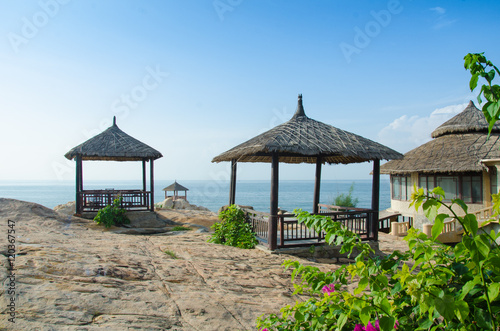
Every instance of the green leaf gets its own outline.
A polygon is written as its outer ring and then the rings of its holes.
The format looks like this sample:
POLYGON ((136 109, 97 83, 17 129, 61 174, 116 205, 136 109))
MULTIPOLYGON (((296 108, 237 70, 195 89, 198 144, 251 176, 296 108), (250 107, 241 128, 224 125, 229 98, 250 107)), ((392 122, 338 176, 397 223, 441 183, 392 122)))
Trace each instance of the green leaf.
POLYGON ((438 206, 438 202, 436 200, 430 199, 431 200, 427 200, 423 205, 424 215, 431 221, 435 219, 437 215, 438 206))
POLYGON ((465 323, 468 317, 469 313, 469 307, 467 303, 467 302, 460 300, 455 302, 455 308, 454 312, 458 319, 463 323, 465 323))
POLYGON ((500 283, 493 283, 488 285, 488 294, 490 302, 494 301, 498 296, 500 292, 500 283))
POLYGON ((431 191, 433 194, 442 196, 444 199, 445 195, 445 191, 440 187, 438 186, 436 187, 431 191))
POLYGON ((395 320, 395 318, 393 317, 383 316, 379 318, 379 325, 381 330, 384 331, 389 331, 394 330, 395 320))
POLYGON ((467 214, 468 208, 468 206, 460 199, 453 199, 452 202, 452 204, 456 204, 460 206, 465 213, 466 214, 467 214))
POLYGON ((355 296, 356 295, 360 293, 365 290, 369 283, 369 279, 365 277, 364 277, 360 279, 358 286, 354 291, 355 296))
POLYGON ((490 251, 490 247, 489 243, 485 237, 483 236, 475 236, 474 239, 477 248, 482 255, 483 255, 484 259, 487 257, 490 251))
POLYGON ((455 311, 455 306, 454 299, 452 296, 448 295, 444 295, 443 298, 436 298, 435 301, 436 309, 447 321, 451 321, 455 316, 454 309, 455 311))
POLYGON ((492 329, 492 323, 491 318, 488 312, 487 311, 476 307, 474 317, 477 324, 480 328, 487 329, 492 329))
POLYGON ((450 215, 444 214, 440 214, 435 217, 434 224, 431 231, 432 239, 435 241, 440 234, 441 234, 444 227, 444 220, 450 215))
POLYGON ((479 76, 478 74, 473 74, 470 80, 469 85, 471 91, 473 91, 477 86, 477 84, 479 76))
POLYGON ((478 230, 478 223, 476 218, 475 215, 471 214, 466 214, 463 220, 464 222, 464 226, 468 232, 469 232, 474 235, 476 235, 478 230))
POLYGON ((360 316, 361 322, 365 325, 367 325, 371 318, 370 317, 370 310, 373 308, 370 306, 365 306, 367 307, 363 307, 360 312, 360 316))

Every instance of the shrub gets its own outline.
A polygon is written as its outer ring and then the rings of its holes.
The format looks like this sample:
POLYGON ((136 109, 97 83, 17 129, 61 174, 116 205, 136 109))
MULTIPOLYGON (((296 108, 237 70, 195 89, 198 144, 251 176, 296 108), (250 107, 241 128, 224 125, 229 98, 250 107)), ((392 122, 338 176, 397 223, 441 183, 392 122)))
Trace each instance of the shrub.
POLYGON ((354 188, 354 183, 351 184, 348 194, 342 193, 336 196, 333 200, 333 205, 343 207, 354 207, 358 204, 359 200, 358 198, 353 198, 352 195, 354 188))
POLYGON ((253 233, 250 224, 246 221, 245 214, 242 209, 235 205, 231 205, 225 210, 219 213, 219 218, 222 222, 215 223, 211 228, 214 232, 208 241, 213 243, 227 245, 247 249, 253 249, 258 243, 255 233, 253 233))
MULTIPOLYGON (((341 253, 349 253, 356 249, 361 252, 352 265, 344 265, 334 272, 321 272, 317 267, 305 266, 295 261, 285 261, 284 267, 293 268, 292 281, 300 279, 293 294, 308 292, 310 299, 281 309, 281 316, 273 314, 266 318, 261 316, 257 321, 258 327, 272 330, 385 330, 496 330, 500 323, 500 249, 496 241, 500 236, 494 232, 487 233, 479 227, 475 215, 467 213, 467 206, 459 199, 452 200, 451 205, 444 204, 444 191, 438 187, 425 195, 423 189, 415 189, 412 199, 415 208, 423 208, 426 217, 434 221, 431 239, 413 228, 405 239, 409 246, 409 252, 396 251, 383 258, 369 257, 373 250, 356 235, 325 217, 297 211, 298 220, 313 228, 326 231, 326 241, 330 244, 342 245, 341 253), (454 247, 447 246, 436 241, 443 228, 443 221, 450 217, 456 218, 464 228, 463 240, 454 247), (355 277, 358 283, 352 294, 345 290, 355 277), (453 204, 463 209, 465 216, 460 217, 452 210, 453 204), (451 214, 437 214, 438 208, 445 207, 451 214)), ((495 194, 496 207, 500 206, 500 196, 495 194)))
POLYGON ((119 198, 114 199, 113 203, 99 210, 97 214, 93 220, 98 224, 103 224, 107 229, 114 225, 116 226, 120 226, 124 224, 129 224, 130 220, 125 216, 126 210, 120 207, 122 199, 122 197, 117 197, 119 198))

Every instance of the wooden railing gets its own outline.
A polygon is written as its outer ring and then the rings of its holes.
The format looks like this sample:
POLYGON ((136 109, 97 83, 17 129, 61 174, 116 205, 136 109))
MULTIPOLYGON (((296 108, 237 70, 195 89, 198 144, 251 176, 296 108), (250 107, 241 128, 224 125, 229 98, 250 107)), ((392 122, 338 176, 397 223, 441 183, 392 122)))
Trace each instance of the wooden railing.
POLYGON ((121 208, 128 210, 146 210, 150 209, 151 193, 150 191, 134 190, 114 190, 86 190, 79 193, 80 205, 83 212, 93 211, 97 211, 113 203, 113 200, 121 196, 122 197, 121 208))
MULTIPOLYGON (((247 213, 247 218, 258 238, 261 243, 269 245, 271 241, 271 236, 275 235, 277 239, 277 248, 288 247, 310 246, 314 244, 324 242, 325 234, 317 232, 307 227, 296 219, 295 215, 286 213, 278 215, 277 233, 273 234, 269 232, 269 226, 270 214, 249 209, 242 209, 247 213)), ((328 212, 324 211, 320 213, 323 216, 330 217, 333 222, 340 222, 350 230, 358 234, 364 240, 377 240, 376 236, 372 230, 374 217, 377 213, 371 210, 357 208, 357 210, 328 212)))

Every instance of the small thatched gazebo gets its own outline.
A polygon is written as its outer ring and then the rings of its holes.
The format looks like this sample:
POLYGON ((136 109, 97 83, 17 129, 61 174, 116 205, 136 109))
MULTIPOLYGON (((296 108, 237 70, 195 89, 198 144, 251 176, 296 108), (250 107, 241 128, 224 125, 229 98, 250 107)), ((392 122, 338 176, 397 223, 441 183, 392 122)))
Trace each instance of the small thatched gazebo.
POLYGON ((177 199, 182 199, 187 201, 187 192, 189 189, 181 185, 175 181, 174 182, 174 183, 164 188, 163 191, 165 191, 165 199, 169 198, 170 197, 175 201, 177 199), (168 192, 173 192, 173 195, 168 197, 168 192), (179 192, 184 192, 184 196, 180 195, 179 196, 179 192))
POLYGON ((80 214, 85 211, 95 211, 104 207, 112 203, 113 199, 118 196, 122 196, 122 206, 128 210, 154 210, 154 160, 163 157, 160 152, 130 136, 118 128, 116 124, 116 117, 114 117, 112 126, 81 144, 75 147, 65 154, 65 157, 70 160, 75 159, 76 163, 76 213, 80 214), (103 161, 142 161, 142 171, 143 186, 142 190, 83 190, 83 172, 82 161, 86 160, 103 161), (146 190, 146 162, 150 162, 150 191, 146 190))
MULTIPOLYGON (((306 116, 304 110, 302 102, 302 95, 298 95, 298 108, 290 120, 239 145, 215 157, 211 162, 231 161, 231 178, 229 204, 235 204, 236 178, 236 167, 238 162, 260 162, 271 163, 271 190, 268 244, 271 250, 277 248, 276 237, 278 205, 278 162, 291 163, 311 163, 316 164, 316 171, 313 206, 313 212, 317 214, 320 195, 321 169, 322 164, 346 164, 374 161, 373 182, 372 209, 378 213, 379 203, 379 172, 380 160, 400 159, 401 154, 385 146, 355 134, 334 127, 312 119, 306 116)), ((372 227, 372 238, 376 238, 378 222, 378 216, 376 216, 377 224, 372 227)))
POLYGON ((409 207, 409 201, 413 185, 430 190, 436 186, 441 186, 445 191, 447 199, 461 198, 468 206, 471 213, 480 210, 490 205, 492 192, 497 193, 498 183, 497 169, 500 165, 500 124, 494 125, 491 135, 488 140, 488 125, 482 113, 471 100, 463 111, 441 125, 432 132, 432 140, 406 153, 403 159, 389 161, 381 166, 381 174, 391 174, 391 209, 400 212, 403 216, 412 217, 416 228, 421 228, 422 224, 428 222, 422 214, 409 207))

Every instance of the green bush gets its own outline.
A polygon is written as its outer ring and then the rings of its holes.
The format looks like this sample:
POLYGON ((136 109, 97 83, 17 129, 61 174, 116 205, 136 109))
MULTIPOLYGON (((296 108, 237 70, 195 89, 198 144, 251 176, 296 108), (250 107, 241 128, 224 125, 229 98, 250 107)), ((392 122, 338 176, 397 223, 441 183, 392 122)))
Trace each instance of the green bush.
POLYGON ((358 198, 353 198, 352 195, 354 188, 354 183, 351 184, 348 194, 342 193, 338 195, 334 198, 332 203, 334 206, 345 207, 354 207, 358 204, 359 200, 358 198))
POLYGON ((258 243, 255 233, 251 230, 251 225, 246 221, 245 214, 242 209, 235 205, 231 205, 225 210, 219 213, 219 218, 222 222, 215 223, 211 228, 214 232, 208 241, 214 243, 237 247, 247 249, 253 249, 258 243))
POLYGON ((100 225, 104 225, 106 228, 110 228, 112 226, 120 226, 124 224, 129 224, 130 220, 125 216, 126 210, 120 207, 122 199, 122 197, 117 197, 119 198, 114 199, 113 203, 99 210, 97 214, 94 219, 95 222, 100 225))

